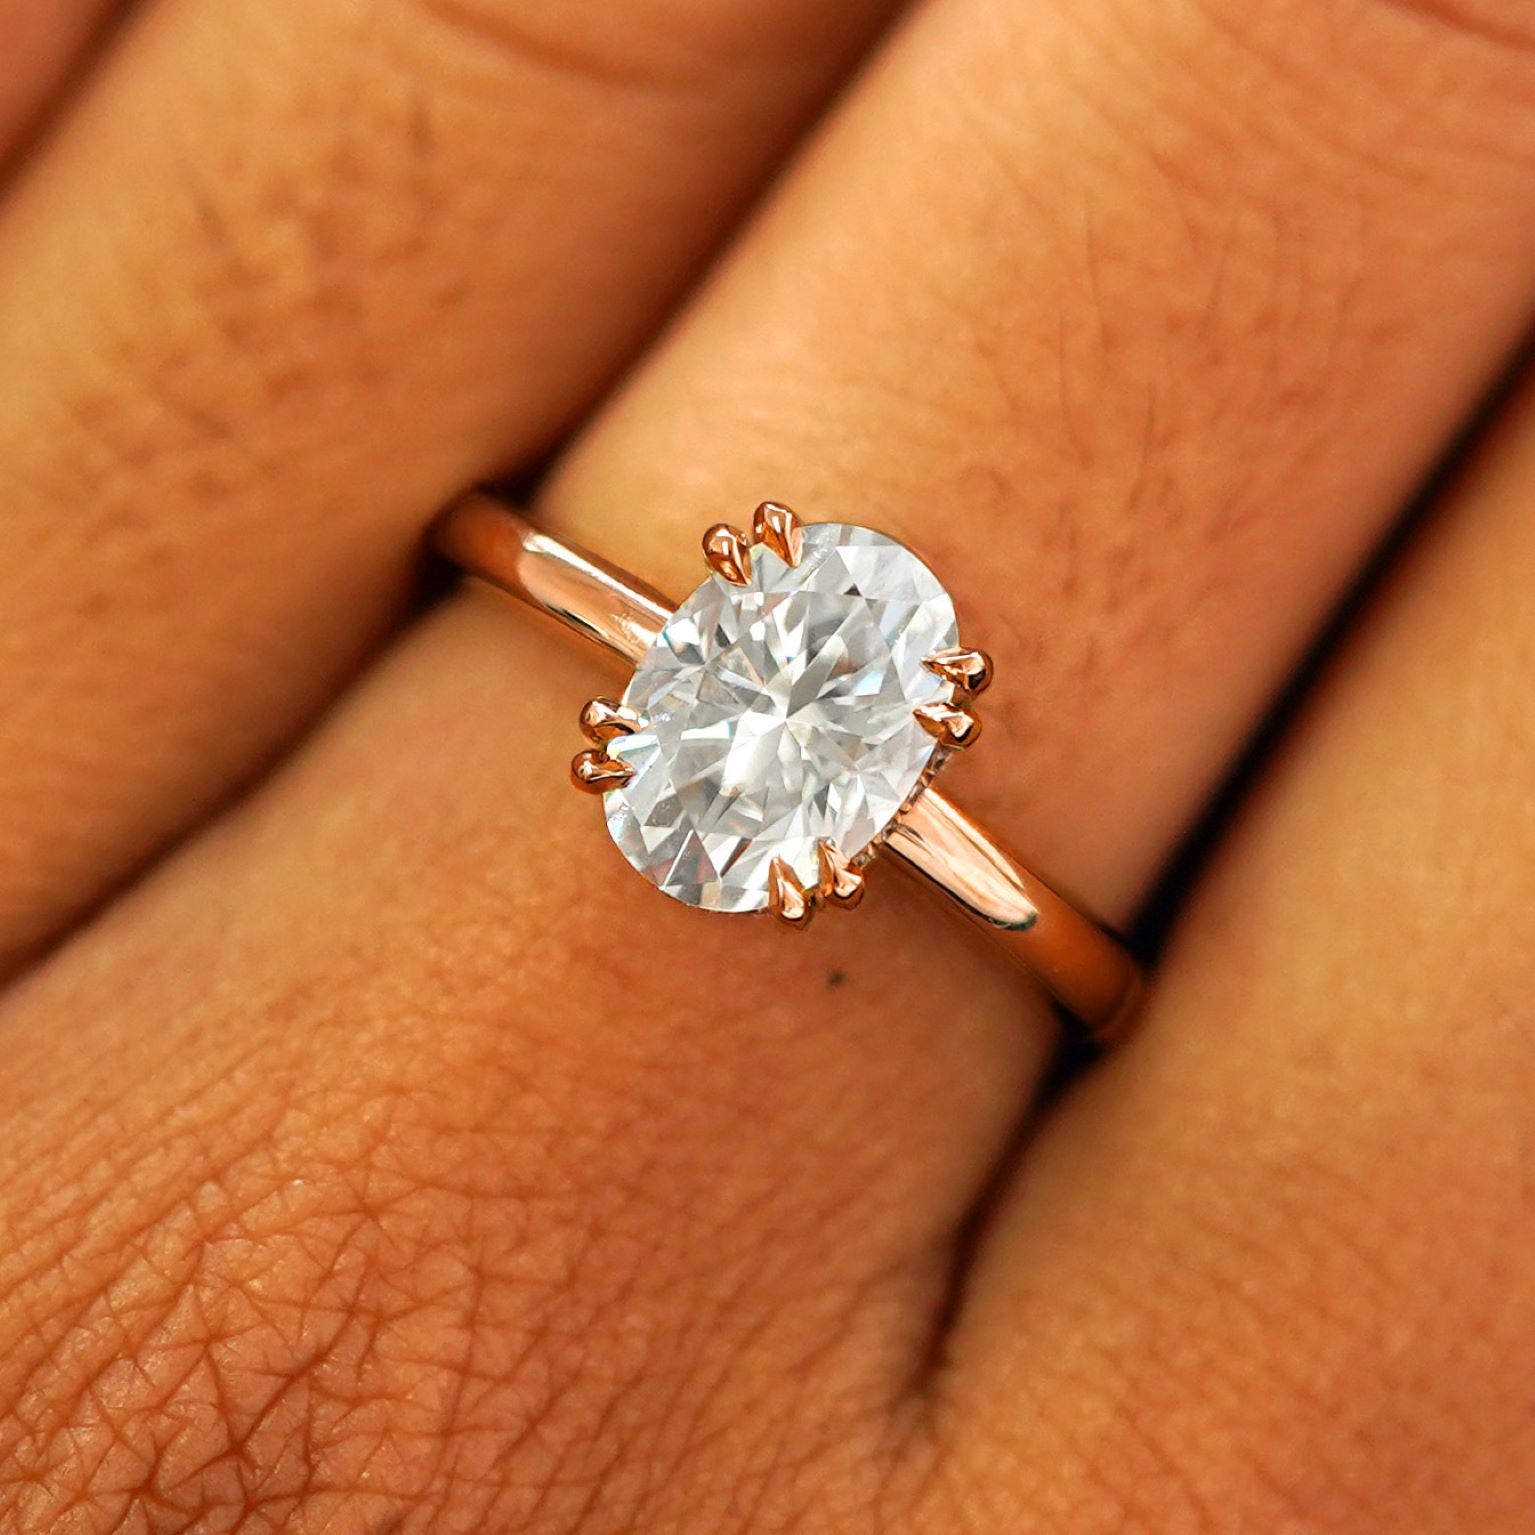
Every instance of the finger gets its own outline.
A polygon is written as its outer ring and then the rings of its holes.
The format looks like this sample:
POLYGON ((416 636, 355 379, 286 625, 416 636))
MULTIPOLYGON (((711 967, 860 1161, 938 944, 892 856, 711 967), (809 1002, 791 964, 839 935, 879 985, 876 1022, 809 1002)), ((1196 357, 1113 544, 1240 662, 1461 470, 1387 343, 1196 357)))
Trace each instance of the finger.
MULTIPOLYGON (((279 1471, 310 1518, 372 1515, 382 1500, 450 1507, 469 1525, 533 1518, 577 1528, 594 1495, 612 1525, 725 1524, 743 1505, 785 1525, 823 1506, 856 1521, 951 1508, 914 1406, 955 1230, 1010 1127, 1045 1042, 1002 978, 885 879, 852 924, 818 926, 801 947, 643 896, 605 853, 597 818, 555 786, 569 746, 550 733, 558 702, 596 690, 583 664, 484 608, 460 604, 422 633, 287 776, 17 994, 8 1019, 36 1105, 9 1113, 16 1240, 7 1378, 48 1421, 19 1451, 34 1497, 79 1502, 103 1445, 129 1443, 119 1485, 242 1508, 279 1471), (91 1421, 100 1381, 121 1369, 133 1387, 110 1431, 91 1421), (228 1423, 260 1425, 263 1443, 233 1466, 215 1448, 228 1423), (84 1218, 67 1294, 40 1279, 84 1218), (190 1422, 177 1477, 156 1470, 173 1424, 190 1422), (383 1437, 388 1486, 359 1477, 383 1437), (442 1456, 395 1454, 419 1434, 442 1456), (64 1212, 46 1203, 53 1186, 78 1190, 64 1212), (68 1056, 50 1043, 82 1016, 68 1056)), ((726 358, 757 301, 798 335, 777 286, 798 287, 840 372, 795 395, 792 374, 754 371, 796 464, 820 465, 810 503, 880 502, 879 521, 919 527, 911 507, 946 509, 924 546, 1020 538, 1029 524, 962 516, 928 438, 1021 492, 1050 462, 1019 466, 1020 417, 991 400, 947 311, 920 306, 934 268, 889 291, 855 265, 834 309, 812 302, 841 252, 851 169, 869 137, 893 153, 889 125, 937 76, 965 82, 951 99, 1001 101, 993 66, 993 7, 928 11, 815 155, 788 201, 672 352, 563 484, 558 506, 596 533, 599 454, 642 466, 639 421, 667 378, 697 378, 669 395, 696 438, 650 416, 655 455, 693 496, 721 461, 710 432, 740 424, 710 402, 732 370, 680 371, 712 332, 726 358), (878 338, 855 322, 858 300, 911 314, 904 382, 928 411, 902 418, 878 338), (901 444, 875 481, 835 480, 874 439, 901 444), (844 420, 834 439, 798 425, 818 412, 844 420)), ((1032 578, 1058 643, 1027 645, 1039 751, 1077 752, 1083 780, 1017 778, 1066 854, 1073 810, 1120 823, 1116 858, 1102 831, 1103 896, 1123 901, 1178 815, 1139 817, 1152 792, 1126 776, 1124 811, 1085 799, 1112 733, 1076 699, 1097 621, 1099 700, 1150 760, 1143 710, 1174 740, 1219 738, 1204 694, 1183 691, 1183 668, 1240 689, 1238 623, 1225 606, 1257 556, 1319 607, 1304 560, 1250 532, 1257 502, 1228 523, 1182 522, 1274 453, 1261 499, 1387 503, 1405 472, 1377 448, 1371 403, 1345 456, 1304 401, 1341 403, 1334 374, 1306 353, 1258 380, 1214 447, 1181 414, 1156 443, 1133 519, 1109 513, 1117 423, 1102 427, 1076 554, 1060 542, 1032 578), (1084 591, 1117 547, 1130 614, 1066 611, 1067 576, 1084 591), (1166 628, 1173 683, 1153 697, 1133 653, 1166 628)), ((1265 121, 1225 139, 1215 185, 1261 185, 1285 227, 1321 228, 1337 206, 1380 208, 1378 278, 1353 301, 1333 285, 1336 367, 1361 380, 1389 360, 1403 418, 1426 435, 1448 420, 1524 304, 1506 265, 1527 194, 1491 150, 1473 179, 1464 168, 1490 120, 1505 144, 1523 121, 1505 56, 1478 44, 1445 71, 1477 103, 1474 125, 1446 104, 1389 189, 1372 178, 1402 123, 1374 74, 1294 95, 1327 105, 1318 143, 1347 128, 1349 175, 1277 152, 1265 121), (1378 340, 1411 328, 1438 372, 1378 340), (1458 304, 1416 307, 1429 274, 1458 304)), ((938 134, 925 184, 965 183, 983 212, 1019 181, 1016 159, 954 152, 938 134)), ((1086 132, 1083 161, 1121 166, 1075 114, 1040 123, 1014 103, 1015 157, 1086 132)), ((1036 622, 1016 596, 1030 567, 1014 553, 1010 583, 988 571, 952 577, 968 610, 990 597, 1013 626, 1036 622)), ((1116 323, 1180 299, 1187 262, 1140 289, 1118 274, 1116 323)), ((1366 10, 1346 56, 1380 68, 1397 14, 1366 10)), ((939 208, 975 237, 953 259, 983 279, 1002 226, 939 208)), ((992 273, 990 322, 1022 335, 1037 304, 992 273)), ((1410 83, 1447 43, 1415 26, 1392 56, 1410 83)), ((1196 403, 1215 416, 1223 373, 1173 353, 1196 403)), ((1316 515, 1307 529, 1318 565, 1366 542, 1316 515)), ((1036 355, 1020 342, 994 354, 1011 389, 1032 388, 1036 355)), ((1139 8, 1120 17, 1137 50, 1180 40, 1139 8)), ((1199 30, 1209 86, 1228 80, 1234 53, 1199 30)), ((1141 141, 1171 133, 1161 100, 1146 103, 1141 141)), ((1258 639, 1299 635, 1265 606, 1258 639)), ((1150 175, 1116 212, 1130 235, 1150 175)), ((1065 305, 1076 264, 1063 262, 1048 296, 1065 305)), ((1038 86, 1062 78, 1046 45, 1038 86)))
POLYGON ((540 455, 645 335, 888 7, 880 0, 830 7, 737 0, 713 7, 566 5, 556 19, 526 0, 396 0, 380 5, 167 1, 142 15, 0 223, 0 454, 7 466, 7 507, 0 529, 0 848, 0 972, 47 939, 262 762, 356 663, 401 605, 422 517, 463 481, 540 455))
POLYGON ((588 661, 487 601, 454 605, 381 669, 293 766, 17 987, 4 1014, 9 1065, 0 1086, 0 1483, 0 1532, 117 1530, 132 1507, 236 1528, 262 1514, 292 1531, 427 1524, 469 1529, 751 1528, 728 1510, 783 1500, 795 1465, 813 1506, 863 1507, 891 1401, 903 1392, 944 1280, 950 1206, 990 1154, 969 1127, 995 1124, 1022 1086, 999 1043, 1028 1044, 1007 979, 977 974, 958 1013, 932 975, 967 968, 959 923, 911 941, 925 907, 914 893, 888 889, 843 933, 788 934, 635 900, 631 881, 591 864, 592 804, 563 785, 570 745, 543 724, 592 681, 588 661), (918 1072, 911 1046, 921 1036, 945 1043, 918 1072), (531 724, 488 740, 487 720, 531 724))
POLYGON ((1345 582, 1519 335, 1531 305, 1535 199, 1526 170, 1535 139, 1527 57, 1519 47, 1432 23, 1411 8, 1368 3, 1283 12, 1232 5, 1130 6, 1105 1, 1087 9, 941 7, 879 71, 839 131, 735 254, 725 275, 555 482, 545 515, 663 585, 682 586, 697 527, 770 495, 817 517, 865 520, 912 539, 954 585, 976 640, 996 652, 998 684, 985 699, 993 737, 964 767, 965 795, 1034 859, 1117 917, 1131 908, 1345 582))
POLYGON ((1361 634, 1344 650, 1186 919, 1144 1035, 1061 1113, 1033 1148, 1028 1176, 986 1246, 952 1350, 946 1389, 972 1473, 1052 1457, 1061 1528, 1090 1528, 1105 1507, 1154 1529, 1201 1517, 1221 1528, 1452 1532, 1524 1529, 1535 1497, 1528 1384, 1535 1367, 1535 1256, 1528 1182, 1535 1144, 1534 990, 1535 818, 1531 815, 1535 617, 1528 590, 1535 559, 1535 392, 1531 387, 1375 604, 1361 634), (1068 1426, 1046 1404, 1068 1390, 1077 1404, 1068 1426))
POLYGON ((54 0, 42 6, 34 0, 0 0, 0 58, 5 62, 0 77, 0 168, 4 167, 25 140, 36 115, 58 89, 107 16, 119 8, 118 0, 54 0))

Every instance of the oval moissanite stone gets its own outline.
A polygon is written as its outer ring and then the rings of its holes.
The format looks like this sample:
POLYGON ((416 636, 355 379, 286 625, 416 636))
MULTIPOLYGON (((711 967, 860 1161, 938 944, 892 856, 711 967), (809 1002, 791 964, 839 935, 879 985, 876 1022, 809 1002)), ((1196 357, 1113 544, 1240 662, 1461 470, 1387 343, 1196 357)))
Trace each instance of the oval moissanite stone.
POLYGON ((806 526, 802 561, 793 568, 763 544, 752 546, 750 580, 739 586, 713 574, 681 605, 638 666, 623 701, 645 721, 642 730, 612 742, 608 751, 635 771, 626 783, 605 795, 611 836, 630 863, 659 889, 688 904, 732 913, 768 907, 770 864, 783 857, 808 888, 817 878, 817 843, 825 838, 853 858, 882 834, 921 781, 939 747, 912 714, 916 706, 952 697, 953 686, 923 667, 924 658, 958 643, 954 604, 928 568, 910 550, 876 531, 838 523, 806 526))

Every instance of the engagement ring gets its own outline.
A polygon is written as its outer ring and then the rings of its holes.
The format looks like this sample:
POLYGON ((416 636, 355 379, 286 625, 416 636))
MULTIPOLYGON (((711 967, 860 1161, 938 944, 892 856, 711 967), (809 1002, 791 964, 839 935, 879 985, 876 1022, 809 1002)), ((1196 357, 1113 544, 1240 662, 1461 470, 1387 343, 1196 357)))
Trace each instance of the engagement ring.
POLYGON ((679 607, 596 556, 535 528, 504 502, 476 491, 448 510, 434 532, 437 549, 468 571, 544 611, 634 665, 622 696, 593 698, 579 714, 586 745, 573 760, 576 785, 601 797, 609 834, 626 860, 657 889, 686 905, 723 913, 770 913, 789 927, 804 928, 820 908, 855 908, 864 896, 866 868, 882 852, 959 905, 1101 1042, 1124 1027, 1139 987, 1135 962, 1109 934, 1044 884, 938 791, 933 781, 948 760, 981 735, 976 700, 992 679, 989 657, 961 642, 953 600, 917 554, 881 532, 845 523, 808 523, 776 502, 758 506, 750 534, 723 523, 702 539, 707 577, 679 607))

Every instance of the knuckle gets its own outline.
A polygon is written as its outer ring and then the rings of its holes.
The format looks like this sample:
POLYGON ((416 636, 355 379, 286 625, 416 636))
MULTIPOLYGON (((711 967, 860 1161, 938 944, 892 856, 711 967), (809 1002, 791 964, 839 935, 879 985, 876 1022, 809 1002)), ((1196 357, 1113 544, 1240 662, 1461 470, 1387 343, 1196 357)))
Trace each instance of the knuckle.
MULTIPOLYGON (((762 1529, 790 1482, 835 1461, 813 1391, 779 1397, 758 1378, 746 1413, 726 1385, 751 1348, 736 1324, 714 1326, 740 1299, 675 1271, 646 1205, 642 1168, 607 1202, 561 1184, 529 1141, 486 1129, 459 1090, 379 1089, 326 1101, 200 1171, 130 1195, 104 1192, 89 1221, 117 1231, 100 1246, 105 1265, 73 1277, 61 1264, 35 1314, 14 1292, 0 1310, 0 1336, 26 1330, 46 1342, 0 1372, 0 1532, 153 1530, 160 1532, 355 1529, 633 1530, 664 1523, 661 1505, 685 1508, 698 1481, 743 1480, 742 1513, 720 1529, 762 1529)), ((835 1497, 838 1472, 815 1483, 835 1497)))
POLYGON ((450 261, 484 233, 490 216, 467 190, 455 190, 437 140, 437 123, 465 87, 450 71, 430 68, 396 41, 387 27, 367 28, 360 17, 334 27, 311 57, 290 70, 264 72, 245 110, 263 125, 259 153, 251 153, 243 136, 211 135, 185 154, 178 195, 189 257, 186 309, 168 314, 158 347, 135 327, 132 340, 162 401, 172 393, 202 403, 217 388, 211 416, 227 419, 312 398, 317 390, 386 380, 384 334, 421 324, 445 293, 450 261), (211 344, 221 360, 216 381, 198 362, 211 344))
MULTIPOLYGON (((208 503, 301 455, 329 466, 337 452, 354 452, 357 389, 366 388, 380 417, 420 408, 402 393, 449 328, 494 291, 476 278, 490 248, 524 286, 553 284, 550 273, 528 269, 505 245, 510 210, 549 225, 557 180, 601 191, 628 142, 613 138, 609 116, 570 113, 582 89, 687 96, 731 82, 738 64, 760 69, 763 37, 793 36, 793 28, 747 26, 738 7, 704 8, 663 0, 616 9, 585 0, 554 13, 524 0, 391 0, 387 5, 317 5, 300 47, 269 26, 226 27, 206 44, 211 63, 182 110, 167 117, 153 163, 135 166, 137 181, 151 185, 155 219, 116 245, 99 293, 91 359, 48 423, 50 463, 36 471, 69 483, 44 487, 86 507, 102 503, 102 491, 149 469, 208 503), (563 110, 569 132, 552 158, 547 123, 563 110)), ((108 207, 115 223, 141 218, 143 198, 108 207)), ((98 519, 110 537, 127 490, 98 519)), ((572 248, 571 268, 584 272, 588 254, 572 248)))
MULTIPOLYGON (((358 25, 321 33, 310 53, 278 67, 209 70, 230 100, 206 101, 167 120, 157 162, 140 170, 157 207, 155 221, 117 241, 92 295, 98 311, 89 357, 59 373, 42 427, 50 450, 39 489, 80 507, 97 535, 120 547, 141 538, 153 520, 141 503, 146 475, 195 504, 210 505, 279 467, 285 457, 334 453, 343 416, 336 406, 369 387, 379 410, 391 409, 389 359, 411 344, 461 293, 465 251, 482 237, 492 215, 476 196, 459 190, 433 147, 432 119, 454 87, 401 66, 385 28, 367 29, 358 25), (210 127, 233 115, 253 126, 237 134, 210 127)), ((114 217, 138 216, 125 205, 114 217)))
POLYGON ((462 1216, 437 1197, 421 1212, 418 1194, 339 1162, 305 1165, 294 1177, 255 1151, 174 1196, 170 1208, 149 1218, 108 1273, 75 1307, 47 1355, 30 1369, 7 1422, 32 1429, 6 1449, 7 1482, 0 1499, 9 1529, 116 1529, 138 1516, 158 1530, 254 1526, 263 1510, 303 1524, 320 1500, 385 1509, 412 1495, 420 1475, 407 1452, 414 1432, 429 1433, 462 1362, 461 1315, 479 1280, 469 1255, 443 1241, 442 1229, 462 1216))
POLYGON ((393 1097, 348 1106, 351 1129, 305 1147, 263 1144, 123 1210, 109 1192, 94 1219, 120 1225, 125 1236, 85 1292, 49 1307, 50 1345, 10 1387, 0 1442, 0 1529, 117 1530, 141 1522, 156 1530, 321 1528, 333 1514, 349 1527, 371 1528, 374 1520, 422 1518, 450 1498, 471 1518, 494 1502, 480 1449, 494 1426, 500 1455, 547 1430, 561 1397, 548 1356, 550 1307, 540 1302, 537 1259, 508 1245, 527 1222, 516 1201, 488 1194, 413 1102, 393 1097), (507 1324, 499 1337, 486 1328, 490 1314, 507 1324))

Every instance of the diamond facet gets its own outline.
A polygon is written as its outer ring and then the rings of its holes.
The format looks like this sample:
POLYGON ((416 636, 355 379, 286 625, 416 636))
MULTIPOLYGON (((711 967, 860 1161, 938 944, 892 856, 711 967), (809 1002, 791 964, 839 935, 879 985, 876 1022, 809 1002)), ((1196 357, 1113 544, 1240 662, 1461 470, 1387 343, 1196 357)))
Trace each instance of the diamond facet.
POLYGON ((802 559, 793 567, 765 544, 754 544, 744 585, 713 574, 681 605, 637 667, 622 703, 643 721, 643 728, 610 742, 609 754, 633 773, 604 799, 610 835, 632 865, 660 889, 687 904, 729 912, 759 911, 769 906, 771 865, 780 858, 807 890, 817 888, 822 839, 851 859, 879 837, 923 780, 941 746, 913 714, 918 706, 952 700, 955 686, 922 665, 925 658, 958 643, 953 602, 926 566, 907 548, 878 532, 842 523, 805 526, 802 559))

